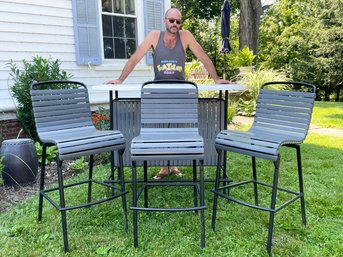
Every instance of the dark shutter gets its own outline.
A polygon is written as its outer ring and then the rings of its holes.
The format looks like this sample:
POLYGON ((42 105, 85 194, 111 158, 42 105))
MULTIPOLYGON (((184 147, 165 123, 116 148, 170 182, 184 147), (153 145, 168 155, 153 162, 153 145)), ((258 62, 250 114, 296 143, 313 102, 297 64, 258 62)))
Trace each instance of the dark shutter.
POLYGON ((99 21, 99 13, 98 0, 72 0, 73 17, 74 25, 75 42, 76 58, 76 63, 80 65, 86 65, 88 64, 97 65, 101 64, 102 59, 101 56, 101 50, 100 37, 99 28, 100 30, 99 21))
MULTIPOLYGON (((164 3, 164 1, 162 0, 144 0, 144 13, 145 35, 147 35, 150 31, 155 30, 162 30, 163 28, 164 3)), ((152 53, 151 49, 147 54, 146 57, 146 63, 149 64, 153 64, 152 53)))

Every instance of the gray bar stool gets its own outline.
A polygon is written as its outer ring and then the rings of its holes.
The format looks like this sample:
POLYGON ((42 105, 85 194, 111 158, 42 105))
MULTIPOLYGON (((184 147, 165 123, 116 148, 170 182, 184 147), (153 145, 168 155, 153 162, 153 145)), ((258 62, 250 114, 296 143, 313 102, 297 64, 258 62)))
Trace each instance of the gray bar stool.
POLYGON ((96 129, 92 123, 88 92, 86 86, 80 82, 70 81, 46 81, 32 84, 30 91, 37 132, 39 138, 43 145, 39 200, 38 221, 42 219, 43 196, 61 213, 64 245, 65 253, 69 250, 67 231, 66 211, 98 204, 117 198, 122 198, 122 207, 124 215, 124 224, 125 230, 127 230, 126 197, 127 192, 125 187, 122 156, 125 148, 125 139, 120 131, 114 130, 101 131, 96 129), (118 153, 119 164, 117 168, 119 180, 118 186, 93 179, 93 163, 94 155, 103 152, 112 152, 111 167, 114 170, 114 151, 118 153), (62 173, 62 161, 81 157, 82 156, 89 156, 89 173, 88 180, 64 185, 62 173), (44 187, 45 163, 47 146, 55 145, 58 151, 56 159, 58 176, 58 187, 46 190, 44 187), (66 188, 79 186, 85 184, 88 188, 86 202, 78 205, 66 206, 64 190, 66 188), (100 199, 92 200, 92 189, 93 183, 111 189, 112 194, 100 199), (59 203, 55 202, 49 195, 49 192, 59 190, 59 203))
POLYGON ((207 207, 204 201, 204 173, 203 168, 204 154, 204 145, 203 138, 199 135, 198 126, 198 91, 197 87, 194 83, 185 81, 153 81, 143 84, 141 94, 141 127, 140 134, 132 140, 131 147, 132 173, 132 185, 133 201, 131 209, 133 213, 134 239, 134 246, 138 247, 138 211, 159 211, 166 212, 189 211, 200 212, 201 240, 201 247, 205 247, 205 240, 204 211, 207 207), (148 207, 148 188, 154 186, 191 186, 194 190, 194 206, 181 208, 170 208, 148 207), (148 161, 155 161, 157 160, 166 161, 165 165, 169 165, 175 160, 193 160, 193 180, 185 182, 181 180, 157 181, 149 181, 147 178, 148 161), (144 180, 141 187, 139 191, 138 189, 136 162, 140 161, 144 163, 144 180), (144 191, 144 206, 138 206, 138 199, 144 191), (198 162, 200 166, 200 177, 198 182, 196 177, 197 165, 198 162), (197 195, 201 196, 199 205, 197 195))
POLYGON ((309 128, 315 97, 315 86, 306 83, 296 82, 270 82, 263 85, 258 98, 256 112, 253 124, 249 130, 244 132, 229 130, 223 130, 217 136, 215 142, 215 146, 219 154, 218 159, 215 188, 212 190, 214 193, 214 198, 212 222, 212 228, 215 229, 218 197, 250 207, 270 213, 267 246, 268 253, 271 253, 273 227, 275 213, 300 198, 303 225, 306 225, 305 207, 302 170, 300 145, 305 139, 309 128), (252 157, 252 179, 247 181, 233 183, 219 188, 220 169, 221 170, 224 162, 223 157, 223 152, 232 152, 250 156, 252 157), (280 148, 284 146, 296 148, 299 187, 299 192, 295 192, 288 189, 278 187, 278 183, 280 160, 280 148), (270 184, 257 180, 256 163, 256 158, 259 158, 272 161, 274 165, 274 170, 273 183, 270 184), (252 203, 233 197, 232 193, 247 184, 252 184, 253 188, 254 198, 252 203), (259 200, 258 189, 261 187, 271 188, 271 201, 270 206, 261 206, 259 200), (282 191, 291 195, 291 199, 276 207, 277 191, 282 191), (230 189, 228 194, 224 193, 226 189, 230 189))

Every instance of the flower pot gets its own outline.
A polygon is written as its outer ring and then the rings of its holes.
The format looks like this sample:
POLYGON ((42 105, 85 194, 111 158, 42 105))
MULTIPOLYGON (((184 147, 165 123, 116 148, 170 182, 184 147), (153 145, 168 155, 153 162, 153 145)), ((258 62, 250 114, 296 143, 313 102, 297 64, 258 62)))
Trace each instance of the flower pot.
POLYGON ((38 168, 38 162, 37 153, 33 141, 34 140, 22 138, 20 139, 11 139, 3 141, 1 147, 0 151, 0 155, 4 157, 3 160, 3 164, 2 177, 5 185, 25 185, 35 181, 36 176, 38 168))

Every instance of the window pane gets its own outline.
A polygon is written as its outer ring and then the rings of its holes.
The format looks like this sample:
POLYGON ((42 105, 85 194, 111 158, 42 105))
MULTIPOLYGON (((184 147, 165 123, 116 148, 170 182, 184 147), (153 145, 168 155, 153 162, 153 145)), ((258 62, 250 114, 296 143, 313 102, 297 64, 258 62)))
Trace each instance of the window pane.
POLYGON ((112 20, 111 16, 107 15, 102 15, 102 20, 103 32, 103 36, 105 37, 109 37, 113 36, 112 21, 112 20))
POLYGON ((105 12, 112 12, 112 0, 102 0, 102 11, 105 12))
POLYGON ((126 58, 130 58, 132 56, 136 49, 136 40, 134 39, 128 39, 127 41, 126 52, 127 50, 126 57, 126 58))
POLYGON ((114 12, 117 13, 122 13, 123 15, 124 11, 124 0, 114 0, 114 12))
POLYGON ((124 59, 126 58, 125 53, 125 43, 123 39, 114 39, 115 45, 115 58, 124 59))
POLYGON ((135 38, 136 36, 136 30, 135 19, 133 18, 125 18, 125 25, 126 37, 131 38, 135 38))
POLYGON ((113 19, 114 36, 115 37, 124 37, 124 18, 122 17, 118 17, 114 16, 113 19))
POLYGON ((114 57, 114 53, 113 49, 114 49, 113 43, 113 39, 111 38, 104 38, 104 57, 106 58, 113 59, 114 57))
POLYGON ((134 1, 135 0, 126 0, 125 4, 125 8, 126 14, 135 14, 134 1))

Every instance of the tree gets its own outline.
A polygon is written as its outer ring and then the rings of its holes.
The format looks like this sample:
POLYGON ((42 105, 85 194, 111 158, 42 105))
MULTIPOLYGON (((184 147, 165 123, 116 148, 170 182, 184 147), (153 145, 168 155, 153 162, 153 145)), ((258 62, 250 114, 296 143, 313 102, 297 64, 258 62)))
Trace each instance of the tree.
POLYGON ((242 50, 246 46, 250 47, 248 48, 253 51, 256 56, 258 52, 258 42, 259 32, 260 18, 262 14, 262 7, 261 0, 240 0, 240 12, 239 35, 239 49, 242 50))
MULTIPOLYGON (((172 0, 173 6, 181 10, 183 17, 186 21, 183 28, 190 30, 195 36, 200 44, 206 49, 215 65, 222 63, 216 61, 222 57, 217 50, 217 41, 212 40, 218 35, 212 35, 216 33, 220 33, 219 30, 206 31, 207 28, 205 23, 210 21, 210 22, 215 23, 220 20, 221 8, 224 0, 215 0, 211 1, 205 0, 172 0), (208 40, 209 36, 204 35, 199 37, 199 30, 203 32, 210 32, 212 39, 208 40)), ((239 50, 243 50, 244 46, 248 46, 250 50, 252 50, 257 57, 258 49, 258 42, 260 18, 262 14, 262 5, 261 0, 230 0, 231 12, 231 24, 233 24, 232 20, 237 18, 235 14, 240 10, 239 27, 239 33, 234 34, 234 33, 230 33, 230 42, 239 37, 239 50)), ((231 32, 232 32, 232 26, 231 27, 231 32)))
POLYGON ((285 70, 293 80, 306 81, 313 83, 317 85, 317 99, 329 100, 332 93, 336 90, 338 95, 340 86, 343 82, 342 74, 343 64, 342 60, 343 54, 343 39, 342 35, 343 27, 343 19, 341 14, 343 11, 343 4, 341 0, 307 0, 303 1, 295 0, 279 0, 263 17, 261 23, 260 35, 259 62, 271 68, 285 70))
MULTIPOLYGON (((214 64, 216 68, 217 72, 219 76, 223 76, 224 68, 225 65, 226 77, 233 77, 235 74, 235 68, 231 55, 223 54, 219 53, 220 43, 221 45, 220 22, 218 19, 213 19, 209 21, 202 19, 189 19, 184 22, 183 27, 188 30, 193 32, 194 36, 203 48, 210 58, 214 64)), ((234 50, 232 51, 235 52, 238 47, 238 21, 234 17, 231 21, 231 27, 230 42, 231 46, 234 50)), ((189 62, 193 61, 195 57, 191 51, 186 51, 186 61, 189 62)))
POLYGON ((335 100, 339 102, 339 91, 343 84, 343 36, 343 19, 342 15, 343 11, 343 3, 341 0, 321 1, 318 3, 313 0, 308 0, 311 4, 310 7, 311 15, 307 17, 311 23, 312 21, 311 34, 314 35, 313 39, 316 43, 310 53, 314 56, 314 62, 317 80, 321 79, 324 90, 321 95, 325 101, 330 101, 330 95, 336 90, 337 95, 335 100))
MULTIPOLYGON (((221 7, 224 0, 172 0, 172 5, 180 10, 183 16, 183 19, 204 19, 209 20, 220 17, 221 11, 221 7)), ((234 14, 239 8, 239 0, 230 0, 231 9, 234 14)))
MULTIPOLYGON (((242 50, 244 46, 248 46, 253 51, 255 55, 257 55, 258 49, 258 41, 260 18, 262 14, 262 7, 261 0, 230 0, 231 12, 232 16, 239 11, 240 12, 239 35, 239 49, 242 50)), ((221 11, 221 7, 224 1, 225 0, 215 0, 211 1, 205 0, 172 0, 173 6, 177 7, 182 13, 185 20, 203 19, 208 21, 214 19, 220 20, 221 11)), ((199 24, 201 29, 202 24, 199 24)))

